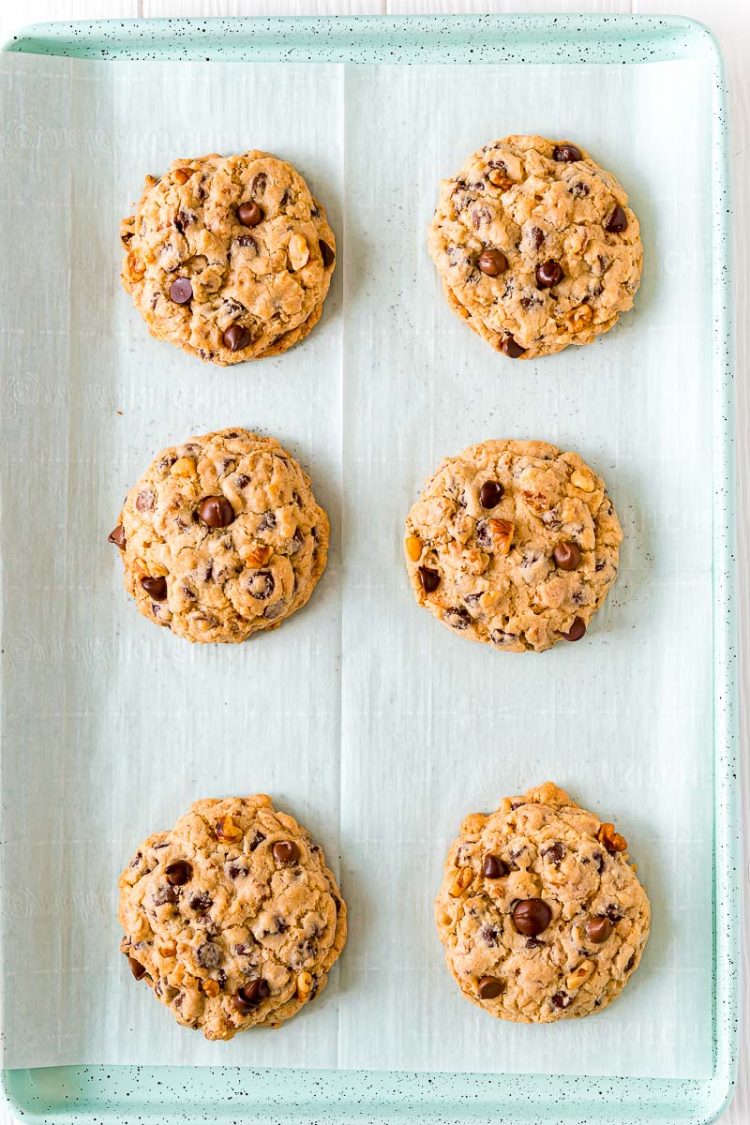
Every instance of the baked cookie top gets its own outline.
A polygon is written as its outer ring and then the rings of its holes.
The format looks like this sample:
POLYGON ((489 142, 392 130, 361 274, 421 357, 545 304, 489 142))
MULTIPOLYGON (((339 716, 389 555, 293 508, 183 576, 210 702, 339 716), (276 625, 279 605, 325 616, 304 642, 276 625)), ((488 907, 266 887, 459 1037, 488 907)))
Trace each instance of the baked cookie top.
POLYGON ((468 815, 448 854, 443 884, 436 899, 436 922, 448 967, 465 996, 496 1017, 513 1021, 546 1023, 590 1014, 606 1006, 618 995, 638 966, 649 934, 651 906, 628 858, 626 842, 613 825, 582 809, 563 791, 549 781, 519 797, 506 798, 495 813, 468 815))
POLYGON ((127 495, 118 525, 108 537, 120 550, 124 566, 125 586, 144 616, 195 642, 240 642, 259 631, 275 628, 307 602, 326 565, 329 534, 328 516, 314 499, 309 478, 275 438, 259 436, 244 429, 230 429, 198 437, 161 452, 127 495))
POLYGON ((292 816, 275 810, 268 795, 197 801, 170 831, 153 834, 141 845, 119 880, 119 919, 125 933, 120 945, 136 980, 144 980, 181 1024, 202 1030, 207 1039, 230 1039, 239 1031, 259 1025, 278 1026, 321 992, 347 938, 347 913, 333 874, 326 865, 324 854, 292 816))
POLYGON ((628 205, 628 197, 613 175, 599 167, 579 145, 520 134, 489 144, 470 156, 456 177, 442 182, 436 211, 428 233, 428 246, 451 307, 496 349, 513 358, 530 358, 557 353, 571 344, 585 344, 612 327, 622 313, 631 308, 640 281, 643 254, 638 221, 628 205))
POLYGON ((443 461, 406 517, 404 548, 409 576, 416 599, 444 624, 466 636, 507 651, 546 650, 562 638, 579 641, 617 576, 621 527, 603 482, 577 454, 538 441, 492 440, 471 447, 443 461))
POLYGON ((277 354, 304 338, 318 321, 334 268, 336 243, 323 206, 315 200, 302 176, 288 163, 265 152, 255 151, 227 157, 214 154, 194 159, 176 160, 161 178, 148 176, 136 212, 121 222, 121 240, 126 251, 121 280, 153 334, 209 361, 225 365, 277 354))

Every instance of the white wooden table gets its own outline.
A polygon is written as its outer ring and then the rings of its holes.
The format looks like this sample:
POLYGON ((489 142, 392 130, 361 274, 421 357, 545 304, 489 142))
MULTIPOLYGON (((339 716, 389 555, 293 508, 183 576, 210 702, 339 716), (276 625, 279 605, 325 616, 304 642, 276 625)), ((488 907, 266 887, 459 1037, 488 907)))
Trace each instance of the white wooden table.
MULTIPOLYGON (((735 264, 737 324, 738 551, 740 571, 740 642, 743 664, 748 652, 748 583, 750 560, 747 549, 750 532, 750 398, 747 387, 750 361, 750 318, 746 312, 750 295, 748 264, 750 254, 750 71, 750 0, 529 0, 297 0, 0 0, 0 42, 4 42, 20 27, 33 22, 77 19, 194 16, 419 14, 486 12, 616 12, 681 14, 704 22, 717 36, 723 50, 730 87, 735 214, 735 264)), ((745 1021, 742 1038, 740 1071, 736 1098, 721 1120, 722 1125, 750 1125, 750 1021, 745 1021)), ((750 1010, 750 942, 744 941, 744 1009, 750 1010)), ((746 747, 749 716, 746 695, 742 706, 741 745, 746 747)), ((746 783, 743 792, 744 824, 750 825, 750 798, 746 783)), ((750 870, 747 845, 745 851, 743 889, 746 893, 750 870)), ((12 1125, 10 1116, 0 1105, 0 1125, 12 1125)), ((750 922, 750 899, 746 896, 744 915, 746 923, 750 922)))

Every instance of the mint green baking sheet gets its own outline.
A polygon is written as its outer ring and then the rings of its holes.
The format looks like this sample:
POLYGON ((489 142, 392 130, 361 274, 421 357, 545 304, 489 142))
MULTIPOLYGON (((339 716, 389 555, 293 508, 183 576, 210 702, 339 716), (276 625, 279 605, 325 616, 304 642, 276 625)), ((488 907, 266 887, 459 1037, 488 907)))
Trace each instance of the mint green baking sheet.
MULTIPOLYGON (((681 19, 500 17, 392 20, 157 21, 34 27, 7 46, 30 56, 191 63, 198 85, 206 62, 353 64, 347 68, 345 115, 369 130, 355 130, 347 148, 346 200, 331 199, 335 227, 342 231, 343 303, 334 293, 323 324, 305 347, 290 354, 283 378, 290 379, 301 356, 319 369, 329 365, 339 343, 345 372, 344 405, 322 398, 314 420, 300 384, 304 457, 336 508, 335 461, 324 443, 337 437, 331 406, 347 421, 340 439, 351 476, 342 483, 347 537, 312 611, 322 658, 335 617, 327 616, 340 573, 349 592, 344 594, 341 649, 347 655, 340 686, 332 679, 317 737, 329 738, 340 707, 342 738, 352 744, 374 720, 388 744, 404 736, 404 758, 396 781, 386 758, 349 757, 347 798, 340 814, 343 884, 352 907, 352 938, 314 1018, 302 1017, 262 1049, 259 1038, 219 1048, 223 1061, 256 1042, 264 1066, 177 1066, 166 1027, 162 1043, 144 1030, 167 1015, 154 1004, 133 1013, 143 1041, 133 1046, 138 1065, 38 1066, 4 1071, 5 1089, 19 1116, 40 1121, 700 1121, 713 1119, 731 1092, 736 1060, 737 860, 733 571, 733 428, 726 121, 720 58, 706 30, 681 19), (424 200, 464 155, 473 117, 471 80, 497 97, 515 66, 547 67, 538 103, 565 104, 566 78, 588 67, 611 101, 614 90, 629 96, 628 76, 640 63, 644 183, 638 185, 637 145, 616 115, 595 146, 631 190, 642 219, 648 264, 638 307, 611 338, 561 359, 497 368, 497 384, 485 382, 487 364, 497 361, 453 319, 431 289, 435 280, 424 254, 424 200), (441 842, 457 822, 456 810, 500 795, 498 755, 529 754, 526 782, 549 770, 544 731, 561 747, 554 775, 595 808, 604 794, 633 829, 635 851, 658 911, 647 959, 613 1014, 586 1021, 585 1030, 601 1036, 600 1048, 573 1068, 565 1060, 577 1027, 497 1029, 457 997, 440 965, 439 948, 429 930, 429 900, 441 842), (531 664, 514 661, 509 667, 427 625, 399 591, 398 515, 436 459, 488 434, 517 436, 539 415, 554 429, 532 435, 581 443, 609 479, 627 529, 620 582, 590 647, 549 654, 531 664), (657 766, 650 772, 637 763, 649 738, 649 716, 634 713, 622 730, 622 714, 606 694, 634 680, 638 664, 674 693, 657 714, 656 742, 669 741, 670 706, 685 704, 696 669, 694 725, 706 749, 668 784, 657 766), (398 667, 399 645, 428 663, 435 684, 433 703, 416 707, 431 735, 433 761, 410 754, 404 713, 380 651, 368 643, 368 621, 391 626, 391 664, 398 667), (702 141, 690 158, 701 162, 700 189, 692 192, 673 153, 655 183, 645 133, 657 133, 663 82, 673 82, 673 96, 695 100, 696 136, 702 141), (487 729, 487 700, 507 724, 513 717, 514 676, 538 682, 539 713, 526 715, 527 731, 506 732, 497 746, 471 753, 471 708, 442 702, 466 671, 477 678, 476 736, 487 729), (393 784, 393 806, 400 823, 413 814, 416 793, 428 808, 429 839, 411 842, 400 866, 390 850, 384 804, 368 799, 393 784), (576 715, 595 694, 600 713, 615 722, 600 747, 576 747, 576 715), (648 629, 651 588, 673 589, 670 568, 680 575, 671 618, 679 633, 663 636, 656 622, 648 629), (653 1057, 625 1078, 632 1038, 643 1034, 637 1005, 648 1003, 653 1057), (417 907, 407 915, 402 962, 393 961, 391 911, 406 889, 417 907), (654 1012, 664 997, 672 1021, 683 989, 686 1034, 660 1042, 654 1012), (653 438, 667 393, 685 394, 673 413, 684 421, 687 450, 665 422, 662 449, 653 438), (387 424, 387 402, 399 402, 399 425, 379 459, 368 449, 368 433, 387 424), (673 888, 658 865, 659 849, 683 849, 696 897, 684 896, 689 879, 672 866, 673 888), (304 1061, 325 1043, 338 1011, 338 1050, 322 1053, 319 1069, 294 1069, 294 1043, 304 1061), (653 353, 671 367, 645 384, 634 375, 631 400, 621 375, 628 362, 649 373, 653 353), (650 838, 647 816, 673 802, 675 826, 650 838), (665 351, 656 310, 667 301, 674 358, 665 351), (400 95, 418 110, 394 129, 400 95), (658 792, 645 792, 635 808, 633 783, 653 780, 658 792), (414 990, 414 958, 426 965, 422 995, 414 990), (707 570, 686 564, 678 532, 707 570), (477 1019, 475 1049, 458 1027, 477 1019), (368 533, 386 546, 371 565, 368 533), (462 746, 449 770, 446 738, 462 746), (709 826, 690 822, 690 813, 708 809, 709 826), (544 702, 545 675, 553 681, 554 706, 544 702), (380 70, 374 101, 367 64, 380 70), (384 906, 390 877, 397 880, 392 904, 384 906), (619 373, 607 400, 607 367, 619 373), (674 1043, 683 1043, 683 1059, 669 1059, 674 1043), (692 233, 689 247, 680 242, 681 224, 692 233), (680 491, 693 488, 695 512, 680 491)), ((34 854, 18 856, 19 808, 44 821, 44 794, 20 788, 18 761, 51 742, 33 691, 17 699, 22 665, 36 659, 25 647, 23 623, 36 620, 16 591, 22 590, 23 543, 18 549, 8 531, 19 526, 23 511, 23 464, 13 443, 38 406, 39 425, 55 417, 55 373, 35 373, 33 337, 3 324, 4 668, 2 791, 6 1058, 39 1048, 48 1032, 35 983, 50 980, 44 942, 25 944, 29 915, 37 912, 34 854)), ((305 107, 299 150, 317 142, 323 151, 313 165, 328 201, 338 154, 330 132, 314 130, 314 101, 305 107)), ((308 759, 304 799, 284 780, 297 810, 326 838, 331 801, 308 759)), ((171 409, 176 419, 193 385, 197 395, 202 368, 159 350, 165 389, 185 376, 171 409)), ((5 145, 32 148, 44 116, 24 118, 24 104, 3 106, 5 145)), ((102 814, 75 799, 86 771, 61 766, 61 791, 73 826, 102 814)), ((91 1027, 104 1016, 109 977, 81 981, 91 1027)), ((55 863, 63 886, 77 886, 68 869, 81 843, 74 839, 55 863)), ((131 620, 108 587, 91 595, 91 607, 115 605, 117 626, 131 620)), ((272 391, 248 375, 247 408, 260 410, 272 391)), ((158 448, 158 428, 149 424, 127 456, 158 448)), ((82 378, 78 410, 93 414, 102 404, 88 400, 97 385, 82 378)), ((75 1043, 86 1010, 57 1034, 75 1043)), ((84 135, 106 157, 108 133, 84 135)), ((86 293, 81 277, 71 295, 71 316, 86 293)), ((82 669, 61 682, 77 698, 82 669)), ((148 797, 160 810, 171 808, 169 793, 148 797)), ((102 903, 80 903, 95 925, 102 903)), ((66 994, 52 983, 51 1012, 66 994)), ((80 343, 79 360, 91 359, 90 341, 80 343)), ((55 166, 65 175, 65 137, 55 166)), ((191 1040, 185 1058, 205 1061, 191 1040)), ((280 645, 266 647, 270 661, 282 659, 280 645)), ((109 128, 125 127, 110 105, 109 128)), ((80 714, 82 747, 91 715, 80 714)), ((194 762, 195 784, 203 787, 199 755, 194 762)), ((17 199, 6 201, 6 213, 19 214, 17 199)), ((135 335, 132 348, 157 347, 135 335)), ((576 106, 566 133, 575 137, 576 106)), ((529 106, 529 119, 540 120, 540 108, 529 106)), ((154 109, 154 132, 159 130, 159 108, 154 109)))

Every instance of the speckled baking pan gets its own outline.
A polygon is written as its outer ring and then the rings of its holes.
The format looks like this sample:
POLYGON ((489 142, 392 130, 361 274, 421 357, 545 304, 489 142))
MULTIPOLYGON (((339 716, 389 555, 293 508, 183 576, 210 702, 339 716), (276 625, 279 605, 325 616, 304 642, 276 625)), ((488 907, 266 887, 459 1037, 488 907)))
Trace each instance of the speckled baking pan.
MULTIPOLYGON (((438 1123, 486 1120, 585 1122, 696 1122, 713 1120, 732 1093, 736 1061, 738 945, 735 630, 733 547, 733 374, 726 111, 721 62, 714 42, 704 29, 681 18, 548 16, 333 20, 188 20, 37 26, 23 33, 6 49, 32 55, 51 55, 100 60, 173 60, 180 66, 192 61, 389 63, 415 69, 422 65, 611 64, 613 81, 623 66, 699 60, 712 74, 710 149, 702 155, 711 166, 710 217, 704 239, 711 263, 702 314, 707 356, 705 425, 712 451, 713 621, 713 747, 707 739, 706 755, 713 768, 713 911, 712 915, 711 1068, 700 1076, 675 1079, 547 1074, 530 1058, 528 1074, 481 1073, 481 1053, 472 1072, 252 1069, 245 1067, 72 1066, 4 1071, 5 1092, 19 1119, 43 1122, 149 1122, 172 1125, 182 1122, 393 1122, 397 1120, 438 1123)), ((590 364, 601 367, 622 343, 614 341, 600 352, 586 348, 571 361, 582 388, 590 364)), ((542 394, 546 388, 529 363, 525 377, 542 394)), ((354 1005, 356 996, 351 988, 341 995, 341 1005, 354 1005)), ((565 370, 539 364, 545 378, 565 370)), ((646 252, 670 254, 651 243, 646 252)), ((356 76, 348 93, 357 102, 356 76)), ((581 780, 575 796, 588 796, 581 780)))

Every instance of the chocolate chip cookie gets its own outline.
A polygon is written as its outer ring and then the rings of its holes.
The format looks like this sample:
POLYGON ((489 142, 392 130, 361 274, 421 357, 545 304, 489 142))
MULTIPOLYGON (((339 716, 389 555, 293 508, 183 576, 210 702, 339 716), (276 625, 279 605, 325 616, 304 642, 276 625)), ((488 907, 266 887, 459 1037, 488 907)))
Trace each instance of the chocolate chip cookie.
POLYGON ((121 279, 153 336, 176 344, 207 361, 224 365, 280 354, 304 338, 319 320, 335 264, 336 242, 322 205, 314 198, 302 176, 289 163, 264 152, 256 151, 228 157, 217 155, 175 161, 161 179, 148 176, 136 212, 121 222, 121 239, 126 252, 121 279))
POLYGON ((640 281, 643 254, 638 221, 628 205, 628 196, 613 175, 599 167, 579 145, 532 136, 511 136, 487 145, 470 157, 456 177, 442 182, 438 205, 429 231, 428 244, 451 308, 494 348, 513 358, 533 358, 558 352, 571 344, 585 344, 614 326, 621 314, 631 308, 640 281))
POLYGON ((346 943, 347 910, 321 849, 291 815, 275 810, 268 795, 197 801, 170 831, 155 833, 143 843, 119 879, 119 919, 125 933, 120 945, 135 979, 146 983, 182 1025, 202 1030, 207 1039, 230 1039, 239 1031, 256 1026, 278 1027, 324 989, 329 973, 346 943))
POLYGON ((576 454, 539 441, 492 440, 470 447, 458 456, 444 460, 407 516, 404 545, 408 572, 417 601, 452 630, 505 651, 546 650, 560 640, 579 641, 616 578, 622 530, 603 481, 576 454))
POLYGON ((495 813, 468 815, 447 857, 443 884, 436 899, 436 921, 449 969, 464 995, 495 1017, 518 1022, 545 1023, 588 1015, 607 1006, 619 994, 638 966, 649 935, 650 902, 628 858, 626 841, 611 824, 580 808, 565 792, 549 782, 518 797, 504 799, 495 813))
POLYGON ((274 438, 261 437, 244 429, 232 429, 197 437, 161 452, 127 496, 118 523, 108 539, 119 548, 124 565, 125 586, 144 616, 193 642, 242 642, 258 631, 274 629, 306 603, 326 566, 329 535, 328 518, 313 496, 308 476, 274 438))

